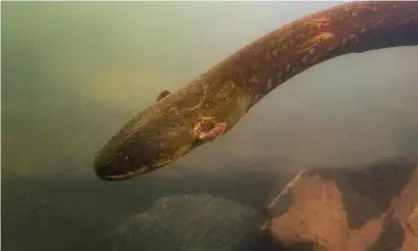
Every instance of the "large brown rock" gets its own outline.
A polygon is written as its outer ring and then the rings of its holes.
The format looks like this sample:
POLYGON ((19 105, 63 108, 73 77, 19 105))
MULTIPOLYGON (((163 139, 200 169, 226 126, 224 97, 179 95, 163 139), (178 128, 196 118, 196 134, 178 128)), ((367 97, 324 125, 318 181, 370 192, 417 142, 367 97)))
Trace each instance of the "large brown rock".
POLYGON ((403 159, 390 159, 364 167, 358 167, 346 169, 336 169, 305 171, 296 175, 272 201, 268 207, 268 212, 271 217, 266 229, 276 242, 287 245, 308 246, 308 250, 327 251, 387 251, 418 251, 418 165, 403 159))

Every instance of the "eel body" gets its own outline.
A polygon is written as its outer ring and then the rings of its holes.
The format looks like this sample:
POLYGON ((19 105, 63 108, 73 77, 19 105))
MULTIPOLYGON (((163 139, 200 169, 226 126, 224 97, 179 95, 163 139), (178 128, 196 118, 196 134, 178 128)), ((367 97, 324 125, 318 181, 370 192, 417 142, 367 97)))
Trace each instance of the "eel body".
POLYGON ((418 2, 404 2, 398 1, 382 2, 355 2, 338 5, 302 18, 286 25, 258 39, 225 59, 177 91, 172 93, 165 91, 158 96, 156 102, 129 120, 96 155, 94 165, 97 176, 104 180, 125 180, 155 170, 172 162, 202 144, 212 141, 232 129, 253 105, 278 86, 303 71, 326 60, 350 53, 356 53, 392 47, 418 45, 418 2))

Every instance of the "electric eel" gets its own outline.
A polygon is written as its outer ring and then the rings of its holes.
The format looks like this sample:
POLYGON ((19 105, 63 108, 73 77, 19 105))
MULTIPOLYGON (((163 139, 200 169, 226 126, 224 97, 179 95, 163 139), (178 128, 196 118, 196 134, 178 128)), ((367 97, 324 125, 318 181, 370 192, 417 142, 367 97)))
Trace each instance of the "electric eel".
POLYGON ((324 61, 342 55, 392 47, 418 45, 418 2, 404 2, 400 1, 382 2, 353 2, 335 6, 304 17, 281 27, 251 43, 228 57, 175 92, 164 91, 156 98, 156 102, 133 117, 120 129, 96 155, 93 168, 100 179, 108 181, 117 181, 126 180, 153 171, 174 161, 199 146, 218 138, 233 128, 252 106, 282 83, 307 69, 324 61))

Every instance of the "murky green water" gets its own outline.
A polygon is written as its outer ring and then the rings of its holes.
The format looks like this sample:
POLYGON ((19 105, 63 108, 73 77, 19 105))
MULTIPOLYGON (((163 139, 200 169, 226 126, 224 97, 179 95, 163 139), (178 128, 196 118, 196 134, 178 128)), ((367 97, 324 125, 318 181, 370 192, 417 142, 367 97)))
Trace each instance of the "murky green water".
MULTIPOLYGON (((174 198, 168 205, 193 217, 193 212, 203 210, 200 203, 219 204, 242 213, 242 217, 223 214, 230 227, 246 222, 263 203, 270 190, 281 179, 279 173, 292 173, 301 168, 361 163, 392 156, 402 156, 418 160, 418 76, 416 69, 417 48, 397 48, 341 57, 319 65, 292 79, 263 100, 234 130, 218 141, 202 147, 166 169, 123 183, 103 183, 94 176, 91 163, 95 153, 124 122, 131 115, 151 104, 162 89, 177 89, 228 55, 254 39, 284 24, 304 15, 335 4, 330 2, 225 3, 111 2, 2 2, 2 206, 2 248, 7 251, 22 250, 123 250, 148 246, 148 250, 162 250, 156 243, 166 243, 170 250, 219 250, 217 244, 226 242, 233 246, 236 231, 226 228, 217 229, 223 236, 214 235, 203 240, 191 235, 194 244, 183 248, 184 236, 167 235, 181 217, 162 217, 162 222, 158 222, 158 214, 149 215, 153 203, 159 198, 177 195, 192 195, 196 197, 174 198), (132 227, 120 230, 132 216, 149 211, 146 217, 155 219, 136 224, 158 225, 152 233, 132 227)), ((196 215, 194 229, 183 228, 184 232, 207 233, 213 220, 196 215)))

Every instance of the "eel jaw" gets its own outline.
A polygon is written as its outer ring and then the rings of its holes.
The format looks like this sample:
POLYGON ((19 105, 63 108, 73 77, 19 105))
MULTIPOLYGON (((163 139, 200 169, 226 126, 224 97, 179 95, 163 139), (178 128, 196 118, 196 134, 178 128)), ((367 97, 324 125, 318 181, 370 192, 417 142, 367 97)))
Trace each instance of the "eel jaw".
POLYGON ((150 171, 149 167, 144 166, 135 170, 130 170, 124 173, 119 173, 121 174, 107 172, 100 169, 95 169, 96 173, 96 174, 101 180, 106 181, 122 181, 131 179, 135 177, 143 174, 150 171))

